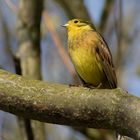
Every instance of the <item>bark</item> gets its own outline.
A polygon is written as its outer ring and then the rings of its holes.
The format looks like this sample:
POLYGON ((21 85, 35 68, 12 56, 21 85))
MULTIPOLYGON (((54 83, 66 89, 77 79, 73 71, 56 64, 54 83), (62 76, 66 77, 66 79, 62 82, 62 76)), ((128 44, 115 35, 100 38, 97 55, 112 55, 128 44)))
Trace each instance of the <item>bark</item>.
POLYGON ((85 127, 97 128, 108 129, 112 129, 116 130, 119 134, 131 137, 137 140, 140 140, 140 100, 139 98, 129 94, 125 91, 119 88, 110 90, 106 89, 94 89, 92 90, 87 88, 79 87, 70 87, 66 85, 54 84, 46 82, 43 82, 35 80, 26 79, 25 77, 18 76, 2 70, 0 70, 0 109, 26 118, 38 120, 43 122, 54 123, 64 125, 80 126, 85 127))
MULTIPOLYGON (((30 78, 31 79, 41 79, 41 68, 40 63, 41 65, 40 56, 40 26, 43 3, 43 0, 20 0, 19 5, 18 13, 17 30, 18 37, 19 43, 19 50, 17 56, 18 56, 20 60, 21 68, 22 75, 30 78)), ((39 122, 35 122, 33 121, 30 125, 30 121, 28 120, 26 120, 24 121, 26 130, 28 137, 28 139, 33 140, 31 139, 40 140, 44 140, 45 138, 45 128, 43 124, 39 122), (33 128, 33 132, 31 131, 32 129, 30 128, 33 128)))

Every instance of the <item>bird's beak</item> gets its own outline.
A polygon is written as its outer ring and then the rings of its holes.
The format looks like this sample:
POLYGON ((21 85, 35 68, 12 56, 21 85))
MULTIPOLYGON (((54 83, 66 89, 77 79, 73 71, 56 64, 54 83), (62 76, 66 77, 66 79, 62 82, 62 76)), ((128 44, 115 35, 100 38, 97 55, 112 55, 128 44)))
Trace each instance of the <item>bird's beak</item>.
POLYGON ((63 25, 60 26, 65 27, 66 27, 70 24, 67 23, 63 25))

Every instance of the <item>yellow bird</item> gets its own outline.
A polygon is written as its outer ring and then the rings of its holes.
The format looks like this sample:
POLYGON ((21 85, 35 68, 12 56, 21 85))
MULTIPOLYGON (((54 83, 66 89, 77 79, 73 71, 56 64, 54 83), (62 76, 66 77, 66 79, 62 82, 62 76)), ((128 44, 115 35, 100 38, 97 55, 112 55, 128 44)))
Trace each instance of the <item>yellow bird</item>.
POLYGON ((84 85, 90 87, 107 88, 111 89, 117 87, 117 81, 114 67, 111 54, 107 44, 104 39, 97 31, 94 26, 94 25, 87 21, 84 21, 80 19, 73 19, 69 21, 64 25, 63 26, 67 28, 68 38, 68 50, 69 54, 77 72, 81 79, 84 85))

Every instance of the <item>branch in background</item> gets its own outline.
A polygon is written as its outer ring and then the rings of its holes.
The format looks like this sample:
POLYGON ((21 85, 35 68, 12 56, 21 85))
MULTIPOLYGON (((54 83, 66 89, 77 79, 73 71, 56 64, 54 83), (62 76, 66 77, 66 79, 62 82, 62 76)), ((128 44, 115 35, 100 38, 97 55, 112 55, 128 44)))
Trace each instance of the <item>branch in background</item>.
POLYGON ((111 11, 114 4, 114 0, 106 0, 104 6, 101 17, 101 19, 99 27, 100 32, 102 32, 103 33, 107 23, 107 21, 111 11))
POLYGON ((118 46, 117 51, 117 55, 116 64, 118 71, 120 67, 122 62, 122 34, 123 28, 122 24, 123 26, 122 21, 123 23, 122 19, 123 15, 122 10, 123 7, 122 2, 123 4, 122 0, 116 0, 116 10, 118 10, 116 17, 116 22, 115 23, 116 27, 117 41, 118 44, 116 45, 118 46))
MULTIPOLYGON (((33 58, 34 57, 36 62, 32 64, 37 67, 32 71, 26 69, 29 69, 31 68, 29 67, 25 65, 26 68, 22 68, 25 66, 21 65, 23 73, 26 73, 23 75, 32 75, 33 77, 33 79, 41 79, 40 60, 37 60, 40 59, 40 26, 41 16, 42 12, 43 0, 35 2, 31 2, 20 0, 19 5, 18 18, 19 18, 17 23, 18 37, 19 41, 21 48, 20 46, 18 57, 20 57, 21 60, 23 56, 23 61, 25 61, 24 58, 28 59, 30 59, 29 57, 33 58), (31 8, 33 10, 30 12, 31 8), (25 56, 23 55, 27 55, 27 58, 25 56), (37 55, 37 57, 36 59, 35 55, 37 55), (36 74, 35 73, 34 75, 35 71, 37 71, 36 74), (31 74, 26 74, 28 73, 33 73, 31 74), (34 76, 38 75, 35 78, 34 76), (34 65, 34 64, 35 63, 37 64, 34 65), (39 7, 38 5, 39 3, 39 7), (27 54, 26 53, 27 51, 27 54)), ((17 13, 17 7, 9 0, 5 0, 5 1, 7 5, 13 12, 17 13)), ((19 63, 17 58, 14 58, 17 64, 18 63, 19 63)), ((28 62, 27 64, 29 65, 28 62)))
MULTIPOLYGON (((41 69, 40 50, 40 25, 42 12, 43 6, 43 0, 30 1, 26 0, 20 0, 19 3, 18 15, 17 26, 18 27, 17 30, 19 45, 18 57, 20 60, 21 69, 22 75, 30 78, 31 79, 41 79, 41 69)), ((24 119, 25 126, 27 135, 28 136, 28 140, 45 140, 45 127, 43 123, 32 121, 31 123, 29 119, 24 119), (33 128, 33 132, 32 130, 33 128)))
POLYGON ((70 61, 70 59, 65 49, 64 50, 64 46, 62 44, 56 31, 52 21, 48 13, 47 14, 47 10, 45 10, 43 14, 45 24, 48 28, 48 29, 51 34, 53 40, 55 44, 55 46, 56 46, 60 56, 61 56, 62 60, 64 63, 67 69, 74 79, 76 84, 77 83, 79 82, 79 79, 75 70, 73 66, 70 61))
POLYGON ((40 67, 41 63, 40 58, 40 25, 42 10, 43 1, 37 0, 34 2, 35 1, 20 0, 19 5, 18 15, 17 28, 17 32, 19 43, 19 50, 18 55, 20 59, 22 72, 23 75, 31 78, 32 79, 41 79, 41 71, 40 67))
POLYGON ((5 0, 5 2, 10 9, 14 12, 16 13, 17 12, 17 8, 16 7, 11 1, 12 0, 5 0))
POLYGON ((123 65, 122 67, 123 55, 122 41, 123 35, 123 14, 122 10, 123 6, 123 1, 121 0, 116 0, 115 9, 116 10, 115 13, 116 11, 115 15, 116 13, 115 20, 115 25, 117 40, 117 46, 116 61, 116 70, 118 77, 117 75, 118 79, 117 77, 118 81, 118 82, 121 86, 121 81, 122 83, 121 79, 122 75, 121 77, 122 71, 122 69, 123 65))
POLYGON ((80 18, 90 21, 91 19, 86 8, 83 0, 77 0, 79 1, 73 0, 55 0, 57 3, 61 5, 64 10, 66 14, 69 18, 69 19, 76 18, 80 18))
POLYGON ((76 87, 70 87, 65 85, 55 84, 50 84, 46 82, 43 82, 35 80, 30 80, 20 76, 1 70, 0 71, 0 108, 1 110, 10 112, 14 114, 28 118, 50 123, 64 124, 68 125, 88 127, 96 128, 109 129, 115 129, 119 134, 128 136, 138 140, 140 140, 140 98, 130 95, 125 91, 121 89, 115 89, 111 90, 103 89, 97 89, 89 90, 88 88, 76 87))

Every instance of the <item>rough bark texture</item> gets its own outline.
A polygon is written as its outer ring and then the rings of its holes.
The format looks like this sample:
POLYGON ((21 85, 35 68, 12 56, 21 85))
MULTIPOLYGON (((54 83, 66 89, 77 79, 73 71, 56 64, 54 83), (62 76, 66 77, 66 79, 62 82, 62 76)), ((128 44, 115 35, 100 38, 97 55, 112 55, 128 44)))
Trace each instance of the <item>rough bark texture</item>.
POLYGON ((64 85, 56 84, 52 84, 35 80, 30 80, 2 70, 0 70, 0 109, 4 111, 10 112, 14 114, 28 118, 50 123, 63 124, 75 126, 80 126, 96 128, 109 129, 115 129, 119 134, 128 136, 133 138, 137 140, 140 140, 140 99, 127 93, 127 92, 121 89, 106 90, 104 89, 96 89, 90 90, 86 88, 80 87, 71 87, 64 85))
MULTIPOLYGON (((40 26, 43 3, 43 0, 20 0, 19 3, 18 17, 17 24, 17 31, 19 43, 19 47, 18 56, 20 59, 22 75, 30 78, 31 79, 41 79, 41 68, 40 63, 41 65, 40 58, 40 26)), ((30 122, 29 120, 25 120, 26 133, 27 131, 28 133, 28 139, 43 140, 45 139, 45 128, 43 124, 39 122, 33 122, 32 125, 33 130, 34 138, 32 138, 31 139, 29 130, 30 126, 30 122)))

